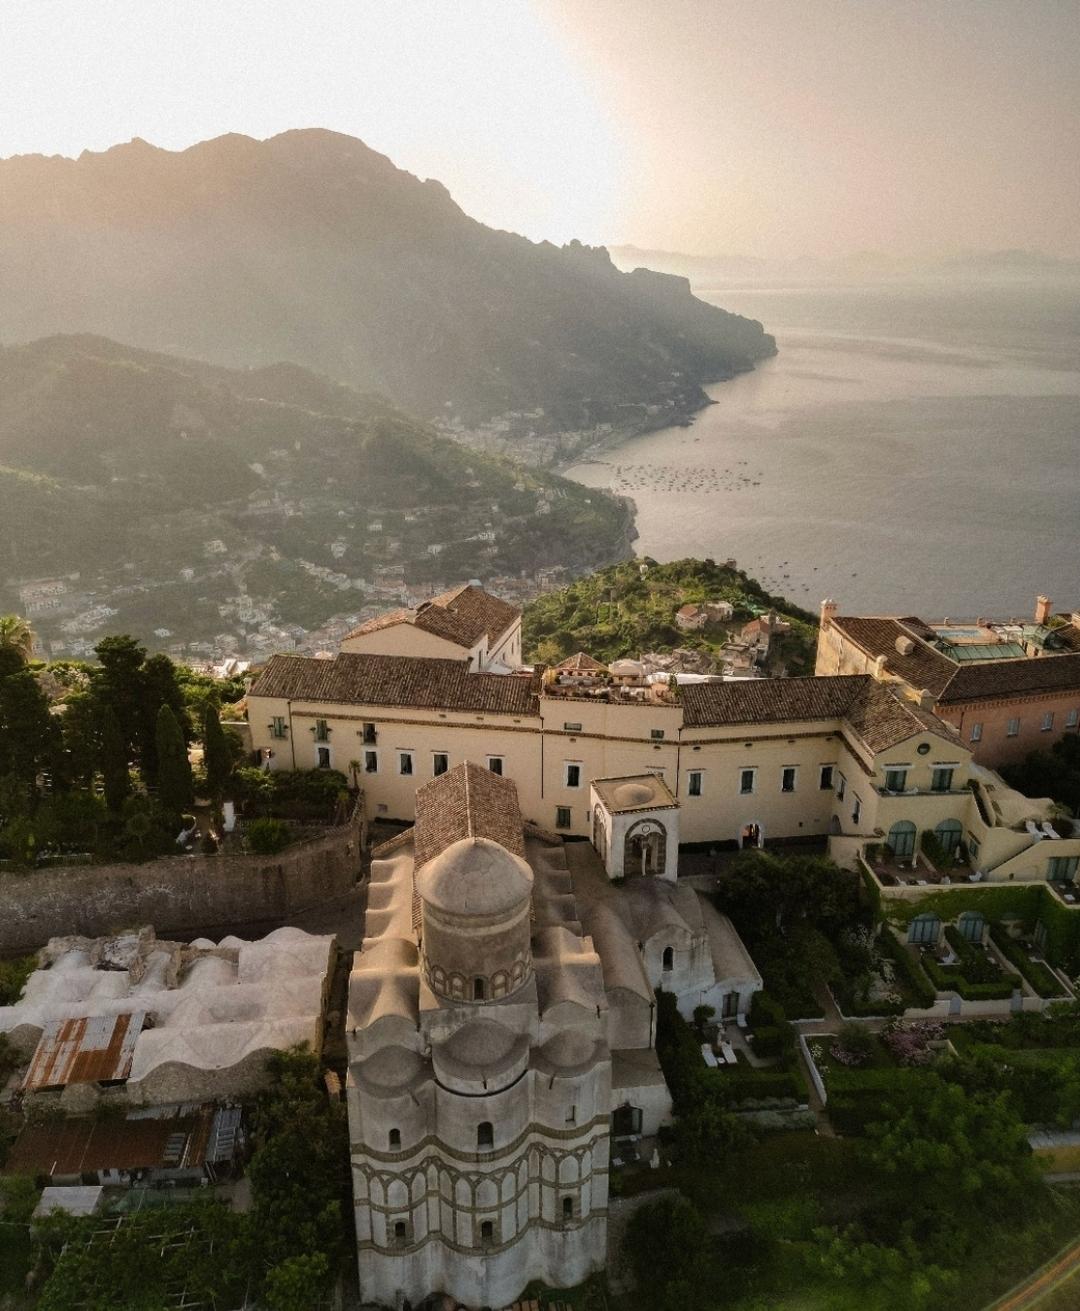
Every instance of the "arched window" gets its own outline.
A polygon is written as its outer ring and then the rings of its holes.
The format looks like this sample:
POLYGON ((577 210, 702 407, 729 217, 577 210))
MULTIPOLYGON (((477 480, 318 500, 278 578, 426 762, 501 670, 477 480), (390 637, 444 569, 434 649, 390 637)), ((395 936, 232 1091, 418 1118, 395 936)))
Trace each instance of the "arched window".
POLYGON ((505 971, 497 971, 492 978, 492 998, 499 998, 506 995, 508 988, 508 978, 505 971))
POLYGON ((480 1234, 481 1244, 488 1247, 494 1243, 494 1227, 493 1222, 489 1220, 481 1221, 480 1234))
POLYGON ((669 946, 663 950, 662 967, 664 972, 669 972, 673 969, 674 963, 674 951, 673 947, 669 946))
POLYGON ((941 921, 937 915, 930 913, 926 913, 914 917, 909 925, 907 941, 912 944, 921 945, 927 945, 936 943, 939 937, 941 921))
POLYGON ((938 842, 945 854, 952 856, 956 854, 962 835, 962 825, 958 820, 948 819, 939 823, 936 827, 935 832, 938 842))
POLYGON ((491 1122, 482 1122, 478 1125, 477 1132, 477 1146, 478 1150, 484 1150, 493 1148, 493 1126, 491 1122))
POLYGON ((968 942, 982 944, 985 925, 985 919, 982 913, 974 911, 965 911, 958 917, 957 926, 961 936, 968 942))
POLYGON ((565 1195, 562 1199, 562 1216, 565 1221, 572 1220, 574 1215, 574 1205, 573 1198, 565 1195))
POLYGON ((399 1150, 401 1146, 401 1135, 399 1129, 394 1128, 389 1131, 389 1150, 399 1150))
POLYGON ((406 1246, 408 1241, 408 1229, 407 1222, 403 1220, 399 1220, 394 1223, 394 1240, 396 1245, 400 1247, 406 1246))
POLYGON ((889 830, 887 842, 897 860, 910 859, 914 853, 916 830, 916 826, 909 821, 898 821, 889 830))
POLYGON ((476 1002, 485 1000, 486 992, 486 981, 482 978, 478 977, 473 980, 473 998, 476 1002))

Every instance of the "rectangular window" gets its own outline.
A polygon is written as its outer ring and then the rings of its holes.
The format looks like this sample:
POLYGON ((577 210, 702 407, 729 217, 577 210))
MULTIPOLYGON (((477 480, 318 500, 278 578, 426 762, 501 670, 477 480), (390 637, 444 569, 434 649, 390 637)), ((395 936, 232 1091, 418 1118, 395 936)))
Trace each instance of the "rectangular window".
POLYGON ((410 751, 403 751, 399 753, 399 774, 405 776, 411 776, 413 773, 413 753, 410 751))
POLYGON ((857 825, 861 819, 861 800, 857 795, 853 795, 852 822, 857 825))
POLYGON ((1053 729, 1054 721, 1054 712, 1045 712, 1042 718, 1041 727, 1041 731, 1050 731, 1053 729))
POLYGON ((981 722, 976 722, 971 725, 970 736, 970 741, 975 742, 981 741, 982 736, 983 726, 981 722))
POLYGON ((561 806, 556 808, 556 829, 569 829, 571 826, 571 811, 569 807, 563 807, 561 806))
POLYGON ((378 755, 377 751, 367 749, 364 753, 364 765, 365 773, 374 774, 378 772, 378 755))
POLYGON ((689 771, 688 778, 688 795, 692 797, 700 797, 702 794, 702 788, 703 772, 699 770, 689 771))
POLYGON ((317 767, 321 769, 329 769, 331 765, 330 755, 330 751, 328 747, 321 746, 317 748, 317 767))
POLYGON ((582 723, 564 722, 564 731, 572 733, 577 733, 582 731, 582 723))
POLYGON ((753 793, 755 789, 755 782, 756 770, 753 768, 747 768, 740 771, 740 794, 745 795, 753 793))
POLYGON ((841 772, 838 776, 838 782, 836 795, 838 800, 843 800, 846 793, 846 778, 841 772))
POLYGON ((442 752, 434 752, 433 757, 432 772, 435 777, 445 774, 448 770, 448 753, 442 752))
POLYGON ((314 731, 315 740, 318 742, 326 742, 329 740, 330 732, 326 719, 321 718, 316 720, 314 731))
POLYGON ((653 729, 649 731, 651 739, 656 740, 663 740, 665 736, 665 730, 661 729, 653 729))
POLYGON ((377 732, 376 725, 371 722, 364 722, 362 729, 363 743, 373 745, 377 742, 377 732))
POLYGON ((796 784, 796 776, 797 772, 796 767, 784 767, 782 773, 781 788, 782 792, 794 792, 796 784))
POLYGON ((581 785, 581 765, 577 762, 564 762, 564 785, 568 788, 579 788, 581 785))
POLYGON ((819 786, 821 790, 832 790, 834 783, 834 767, 831 765, 820 766, 820 773, 819 786))
POLYGON ((494 774, 501 776, 503 772, 503 757, 499 756, 487 756, 487 768, 494 774))
POLYGON ((287 734, 287 730, 284 718, 280 716, 275 716, 272 720, 270 725, 271 737, 278 739, 284 739, 287 734))
POLYGON ((886 791, 895 792, 905 792, 907 784, 907 768, 902 768, 886 769, 884 785, 886 791))
POLYGON ((968 849, 970 864, 975 867, 980 851, 980 845, 977 840, 969 836, 968 843, 968 849))
POLYGON ((1019 734, 1020 726, 1020 718, 1009 718, 1007 725, 1007 736, 1014 737, 1019 734))
POLYGON ((935 792, 948 792, 952 790, 954 775, 954 767, 936 767, 932 773, 931 789, 935 792))
POLYGON ((1067 713, 1065 727, 1069 729, 1075 729, 1080 721, 1080 712, 1076 709, 1070 709, 1067 713))
POLYGON ((1048 879, 1055 882, 1072 881, 1075 877, 1080 861, 1080 857, 1072 856, 1070 857, 1050 857, 1048 863, 1048 879))

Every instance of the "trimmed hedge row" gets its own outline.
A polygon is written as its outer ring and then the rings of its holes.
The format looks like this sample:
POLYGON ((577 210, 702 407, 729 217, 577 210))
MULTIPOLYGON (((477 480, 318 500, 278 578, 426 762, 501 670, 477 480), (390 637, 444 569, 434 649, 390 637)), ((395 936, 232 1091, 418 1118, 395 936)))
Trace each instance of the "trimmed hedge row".
POLYGON ((895 965, 898 973, 902 975, 907 988, 919 1008, 928 1009, 934 1005, 936 998, 936 992, 920 963, 896 937, 886 925, 879 936, 879 948, 895 965))
POLYGON ((882 1120, 885 1114, 885 1107, 889 1101, 907 1099, 930 1071, 924 1069, 860 1068, 843 1069, 834 1067, 830 1070, 827 1085, 828 1098, 827 1107, 828 1116, 836 1129, 843 1133, 859 1135, 864 1133, 868 1124, 882 1120))
POLYGON ((959 994, 962 999, 971 1001, 990 1000, 1002 1000, 1010 998, 1014 991, 1014 983, 1008 980, 1000 983, 971 983, 954 967, 943 967, 931 956, 925 956, 922 961, 923 968, 938 990, 945 992, 953 991, 959 994))
POLYGON ((738 1068, 712 1072, 718 1076, 717 1083, 733 1105, 746 1101, 773 1098, 783 1099, 790 1098, 803 1103, 807 1098, 806 1082, 800 1070, 785 1071, 738 1068))
POLYGON ((1068 995, 1062 983, 1048 966, 1040 961, 1033 961, 1022 947, 999 924, 990 926, 990 937, 997 949, 1019 972, 1041 998, 1054 998, 1068 995))

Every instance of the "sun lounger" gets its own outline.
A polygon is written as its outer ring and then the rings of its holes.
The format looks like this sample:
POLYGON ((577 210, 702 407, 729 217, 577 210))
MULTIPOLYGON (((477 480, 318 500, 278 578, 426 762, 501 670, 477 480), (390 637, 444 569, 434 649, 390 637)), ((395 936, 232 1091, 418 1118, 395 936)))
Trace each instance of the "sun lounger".
POLYGON ((1044 832, 1039 828, 1033 820, 1029 819, 1025 821, 1025 827, 1028 834, 1038 839, 1040 839, 1045 836, 1044 832))
POLYGON ((718 1068, 719 1062, 709 1043, 702 1043, 701 1048, 702 1054, 706 1064, 711 1068, 718 1068))
POLYGON ((1044 835, 1051 839, 1058 840, 1060 836, 1053 828, 1050 821, 1044 821, 1041 826, 1041 830, 1044 835))
POLYGON ((737 1065, 737 1056, 731 1044, 725 1041, 721 1045, 721 1050, 725 1060, 728 1064, 737 1065))

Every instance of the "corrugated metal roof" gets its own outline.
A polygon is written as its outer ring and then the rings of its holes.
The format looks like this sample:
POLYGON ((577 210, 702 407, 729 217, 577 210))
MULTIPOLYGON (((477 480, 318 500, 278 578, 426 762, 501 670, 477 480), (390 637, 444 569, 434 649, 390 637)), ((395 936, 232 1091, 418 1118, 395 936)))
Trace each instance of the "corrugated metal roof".
MULTIPOLYGON (((70 1119, 57 1123, 28 1125, 13 1144, 5 1169, 9 1173, 41 1173, 55 1177, 110 1170, 129 1171, 140 1169, 189 1169, 201 1167, 207 1159, 216 1115, 215 1107, 206 1104, 194 1114, 169 1117, 115 1120, 103 1119, 70 1119)), ((213 1161, 229 1160, 224 1144, 217 1144, 213 1161)))
POLYGON ((24 1090, 60 1087, 73 1083, 124 1081, 130 1073, 135 1043, 145 1021, 145 1011, 107 1016, 78 1017, 51 1022, 45 1027, 22 1085, 24 1090))

